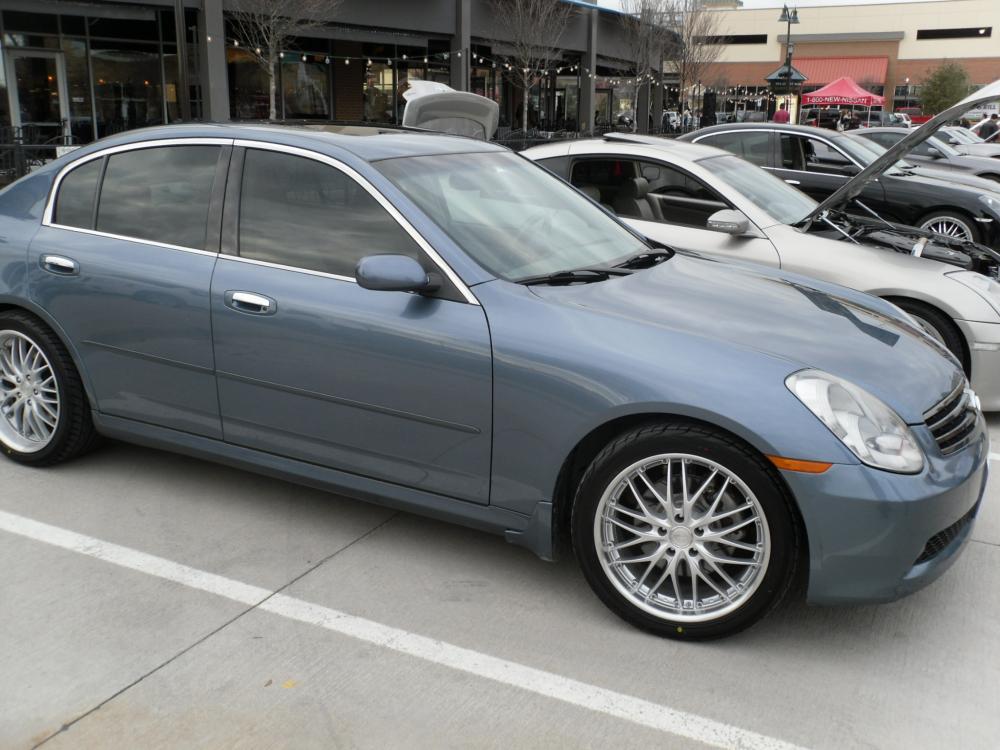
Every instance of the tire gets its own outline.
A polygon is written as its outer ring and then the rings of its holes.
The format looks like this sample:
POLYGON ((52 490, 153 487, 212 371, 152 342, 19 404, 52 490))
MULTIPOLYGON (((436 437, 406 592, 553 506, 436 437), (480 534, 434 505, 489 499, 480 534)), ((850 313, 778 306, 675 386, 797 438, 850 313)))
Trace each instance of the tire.
POLYGON ((752 625, 779 604, 793 583, 800 552, 800 536, 790 498, 774 468, 753 450, 724 433, 709 427, 679 421, 641 426, 618 437, 597 456, 579 483, 571 518, 573 547, 588 583, 603 602, 624 620, 648 632, 675 639, 704 640, 732 635, 752 625), (686 479, 691 505, 683 506, 681 484, 686 479), (708 512, 721 518, 705 523, 708 512), (666 495, 668 478, 674 491, 666 495), (697 565, 699 573, 693 577, 691 565, 697 565), (639 468, 650 482, 644 484, 639 468), (651 488, 659 491, 659 502, 651 488), (623 545, 617 551, 610 544, 623 545))
POLYGON ((0 313, 0 450, 11 459, 22 464, 45 466, 67 461, 91 449, 97 443, 97 435, 92 422, 89 405, 78 373, 68 352, 56 335, 42 322, 30 314, 15 311, 0 313))
POLYGON ((980 242, 982 237, 974 221, 959 211, 944 210, 933 212, 925 216, 918 221, 918 226, 922 229, 940 233, 953 238, 964 239, 974 242, 980 242))
POLYGON ((916 301, 904 299, 892 299, 891 302, 913 317, 921 327, 926 332, 946 347, 960 362, 965 363, 966 355, 963 338, 959 330, 948 316, 929 305, 916 301))

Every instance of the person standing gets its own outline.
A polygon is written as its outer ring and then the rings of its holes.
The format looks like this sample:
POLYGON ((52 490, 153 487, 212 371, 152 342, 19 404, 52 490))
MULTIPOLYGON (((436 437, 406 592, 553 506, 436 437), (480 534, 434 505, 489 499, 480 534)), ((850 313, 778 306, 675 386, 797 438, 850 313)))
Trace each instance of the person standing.
POLYGON ((978 134, 982 139, 987 140, 1000 130, 1000 123, 998 123, 998 115, 995 113, 991 115, 989 120, 979 127, 978 134))
POLYGON ((790 117, 789 113, 786 108, 786 103, 781 103, 779 109, 775 113, 773 117, 773 122, 781 124, 785 124, 789 123, 790 117))

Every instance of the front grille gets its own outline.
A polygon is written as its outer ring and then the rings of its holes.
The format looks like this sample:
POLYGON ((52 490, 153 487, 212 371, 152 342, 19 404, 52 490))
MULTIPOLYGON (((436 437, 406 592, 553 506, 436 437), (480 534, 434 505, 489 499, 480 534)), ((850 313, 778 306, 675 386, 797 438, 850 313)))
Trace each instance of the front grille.
POLYGON ((916 559, 915 564, 920 564, 929 560, 937 555, 962 533, 975 516, 979 506, 978 501, 975 506, 957 521, 933 536, 928 540, 920 556, 916 559))
POLYGON ((935 407, 924 414, 925 422, 935 439, 943 455, 950 455, 962 449, 970 443, 975 433, 979 413, 973 398, 972 391, 963 383, 935 407))

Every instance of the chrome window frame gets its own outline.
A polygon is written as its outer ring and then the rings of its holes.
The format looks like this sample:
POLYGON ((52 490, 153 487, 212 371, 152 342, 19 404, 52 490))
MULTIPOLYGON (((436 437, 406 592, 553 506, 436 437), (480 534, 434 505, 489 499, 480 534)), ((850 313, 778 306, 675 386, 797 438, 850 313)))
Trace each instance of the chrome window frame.
POLYGON ((212 256, 225 260, 269 267, 342 281, 357 283, 355 278, 297 267, 239 257, 202 249, 170 244, 138 237, 125 236, 97 230, 58 224, 53 219, 58 193, 64 178, 76 168, 95 160, 123 152, 168 146, 212 145, 221 147, 228 146, 271 150, 314 160, 337 169, 355 182, 371 195, 455 286, 468 304, 480 306, 480 302, 452 268, 444 260, 430 244, 390 202, 356 170, 334 158, 312 150, 287 145, 236 137, 183 137, 134 142, 108 147, 76 159, 62 168, 56 176, 49 191, 41 224, 47 227, 112 239, 138 243, 195 254, 212 256))
POLYGON ((49 193, 42 221, 43 226, 107 238, 139 243, 201 255, 216 256, 217 252, 160 242, 143 238, 121 235, 97 230, 58 224, 53 219, 57 196, 63 180, 70 172, 87 163, 113 154, 148 148, 156 148, 166 146, 189 145, 230 146, 234 143, 232 138, 197 138, 160 139, 124 144, 103 149, 74 160, 61 169, 54 180, 49 193))
MULTIPOLYGON (((468 304, 481 305, 468 287, 422 235, 418 232, 395 206, 362 175, 348 165, 331 156, 300 147, 242 138, 235 138, 234 147, 272 151, 317 161, 338 170, 360 186, 387 212, 458 290, 468 304)), ((355 278, 326 272, 229 255, 222 254, 219 259, 276 268, 353 283, 357 283, 355 278)))

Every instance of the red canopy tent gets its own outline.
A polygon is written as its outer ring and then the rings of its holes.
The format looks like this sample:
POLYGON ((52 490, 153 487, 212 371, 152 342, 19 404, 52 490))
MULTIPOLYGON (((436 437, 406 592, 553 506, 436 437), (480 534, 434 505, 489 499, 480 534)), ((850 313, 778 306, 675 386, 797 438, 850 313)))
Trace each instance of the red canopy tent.
POLYGON ((884 104, 884 97, 869 92, 862 88, 851 77, 842 77, 837 79, 818 90, 802 95, 802 104, 807 105, 857 105, 870 107, 884 104))

